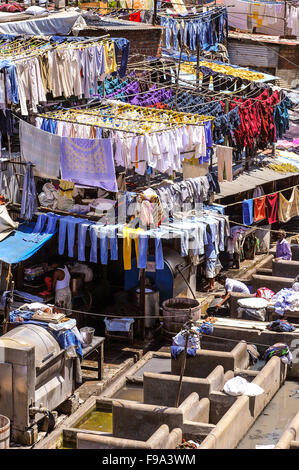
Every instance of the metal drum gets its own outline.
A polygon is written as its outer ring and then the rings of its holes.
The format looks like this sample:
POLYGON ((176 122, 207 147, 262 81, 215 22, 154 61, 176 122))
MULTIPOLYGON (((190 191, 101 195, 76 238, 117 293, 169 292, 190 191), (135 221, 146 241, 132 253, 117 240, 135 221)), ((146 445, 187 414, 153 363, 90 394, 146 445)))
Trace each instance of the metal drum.
POLYGON ((35 346, 35 365, 39 367, 40 366, 52 357, 56 356, 60 351, 61 349, 58 343, 52 335, 44 328, 40 326, 32 324, 25 324, 17 327, 7 333, 0 338, 0 342, 13 342, 18 346, 35 346))
POLYGON ((163 328, 167 333, 171 334, 175 334, 179 332, 182 328, 184 324, 188 321, 189 317, 190 309, 191 311, 191 318, 195 321, 200 319, 201 315, 201 307, 198 301, 194 299, 184 298, 179 297, 165 300, 162 305, 163 307, 163 328))
MULTIPOLYGON (((146 318, 144 322, 146 328, 150 328, 155 326, 155 323, 159 316, 159 291, 151 290, 153 289, 146 288, 145 291, 145 316, 152 317, 158 317, 156 318, 146 318)), ((136 289, 136 301, 139 306, 140 300, 140 289, 136 289)))

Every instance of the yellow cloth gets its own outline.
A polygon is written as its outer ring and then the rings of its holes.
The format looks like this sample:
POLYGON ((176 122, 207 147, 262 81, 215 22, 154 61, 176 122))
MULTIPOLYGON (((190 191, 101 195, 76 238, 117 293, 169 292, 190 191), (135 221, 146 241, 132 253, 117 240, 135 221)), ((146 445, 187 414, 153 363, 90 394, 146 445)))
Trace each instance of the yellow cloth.
POLYGON ((59 187, 60 193, 59 191, 60 196, 65 196, 70 199, 72 199, 74 191, 74 183, 72 182, 67 181, 63 180, 60 180, 59 187))
POLYGON ((284 197, 282 193, 279 193, 279 207, 278 211, 279 221, 285 223, 289 221, 292 218, 298 215, 299 215, 299 192, 298 187, 294 188, 293 189, 290 200, 288 200, 284 197))
MULTIPOLYGON (((243 78, 249 80, 255 81, 259 81, 260 79, 264 78, 264 74, 238 68, 232 67, 226 64, 218 64, 208 61, 202 60, 199 62, 199 66, 204 66, 209 68, 214 71, 218 72, 222 74, 243 78)), ((186 73, 192 74, 196 74, 197 65, 193 62, 183 62, 181 65, 181 70, 186 73)), ((202 74, 200 72, 200 78, 202 78, 202 74)))
POLYGON ((106 74, 110 74, 117 71, 117 65, 115 55, 115 49, 114 44, 112 41, 110 44, 106 42, 104 45, 104 50, 105 68, 105 72, 106 74))
POLYGON ((134 229, 128 227, 124 227, 123 230, 123 254, 124 266, 124 270, 131 270, 131 255, 132 243, 132 239, 134 239, 135 245, 135 250, 137 261, 137 265, 138 267, 139 251, 139 242, 138 233, 145 231, 142 228, 134 229))

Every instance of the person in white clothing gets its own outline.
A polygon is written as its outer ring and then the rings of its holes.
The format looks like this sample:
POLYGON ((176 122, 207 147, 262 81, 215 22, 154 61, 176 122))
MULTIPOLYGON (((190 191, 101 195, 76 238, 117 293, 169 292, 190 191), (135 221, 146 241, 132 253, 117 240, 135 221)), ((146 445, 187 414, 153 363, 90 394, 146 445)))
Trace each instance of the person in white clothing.
POLYGON ((225 287, 226 292, 224 296, 222 301, 216 305, 216 308, 221 308, 229 299, 231 295, 231 292, 238 292, 250 295, 250 291, 248 287, 243 282, 230 278, 225 277, 227 276, 219 276, 219 278, 217 279, 219 283, 223 284, 225 287))
POLYGON ((68 269, 66 265, 58 258, 53 259, 49 264, 54 270, 52 285, 52 289, 55 293, 55 306, 67 309, 72 309, 72 296, 70 286, 70 281, 71 277, 68 269))

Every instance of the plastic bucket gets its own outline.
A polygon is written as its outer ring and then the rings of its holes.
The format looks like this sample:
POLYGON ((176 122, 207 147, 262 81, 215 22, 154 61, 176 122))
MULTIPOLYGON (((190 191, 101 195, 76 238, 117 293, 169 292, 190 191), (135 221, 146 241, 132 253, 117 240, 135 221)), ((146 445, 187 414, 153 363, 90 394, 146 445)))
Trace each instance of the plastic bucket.
POLYGON ((84 327, 80 329, 80 333, 82 337, 84 346, 87 346, 91 344, 92 342, 95 330, 94 328, 90 327, 84 327))
POLYGON ((10 419, 2 415, 0 415, 0 449, 5 449, 9 448, 10 436, 10 419))

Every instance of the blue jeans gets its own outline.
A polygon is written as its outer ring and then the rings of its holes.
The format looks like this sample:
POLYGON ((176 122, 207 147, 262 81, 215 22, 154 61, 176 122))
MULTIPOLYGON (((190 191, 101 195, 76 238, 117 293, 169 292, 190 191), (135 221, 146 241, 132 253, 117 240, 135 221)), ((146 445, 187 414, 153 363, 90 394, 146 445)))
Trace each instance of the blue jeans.
POLYGON ((97 258, 97 249, 98 231, 99 231, 101 226, 97 225, 99 224, 95 224, 90 227, 91 250, 90 248, 90 262, 92 262, 97 263, 98 259, 97 258))
POLYGON ((75 239, 75 235, 76 225, 80 223, 85 221, 85 219, 76 218, 71 216, 67 216, 60 219, 59 237, 59 241, 58 252, 60 256, 64 253, 66 232, 67 230, 68 236, 68 257, 74 257, 73 251, 75 239))
POLYGON ((156 270, 160 270, 164 269, 164 261, 162 243, 161 236, 160 234, 156 234, 155 243, 155 254, 156 270))
POLYGON ((110 250, 111 260, 118 260, 118 248, 117 229, 115 228, 110 229, 109 236, 110 246, 110 250))
POLYGON ((86 238, 87 230, 92 224, 85 222, 87 223, 81 223, 78 228, 78 260, 81 261, 85 261, 85 256, 86 238))
POLYGON ((178 49, 178 40, 177 36, 178 32, 178 27, 177 29, 178 24, 176 20, 169 20, 171 29, 172 30, 173 40, 173 49, 177 51, 178 49))
POLYGON ((147 235, 141 234, 143 235, 139 235, 139 253, 138 268, 146 268, 147 264, 147 257, 148 239, 148 235, 147 235))
POLYGON ((170 49, 170 40, 171 34, 169 18, 163 17, 161 19, 161 26, 164 26, 165 28, 165 44, 167 49, 170 49))
POLYGON ((189 31, 190 45, 190 49, 194 51, 195 50, 196 50, 197 29, 197 22, 191 20, 189 23, 189 31))
POLYGON ((119 75, 121 78, 125 76, 127 67, 129 53, 130 47, 130 41, 124 38, 112 38, 110 39, 114 40, 115 50, 116 62, 117 60, 117 55, 118 51, 122 51, 121 64, 119 69, 118 70, 119 75))

